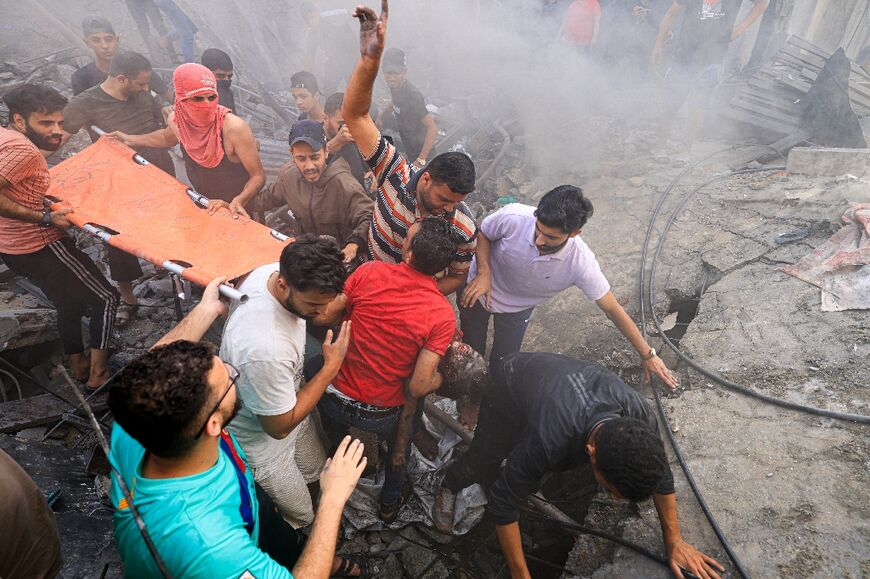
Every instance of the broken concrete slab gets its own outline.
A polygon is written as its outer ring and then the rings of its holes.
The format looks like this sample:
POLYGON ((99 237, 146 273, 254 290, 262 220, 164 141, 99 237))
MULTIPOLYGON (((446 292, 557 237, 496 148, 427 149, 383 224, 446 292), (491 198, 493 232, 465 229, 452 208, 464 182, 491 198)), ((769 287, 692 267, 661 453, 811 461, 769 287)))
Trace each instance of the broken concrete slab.
POLYGON ((826 148, 796 147, 791 150, 788 156, 787 167, 788 172, 816 176, 827 176, 834 177, 846 174, 850 174, 858 176, 864 175, 870 168, 870 149, 826 148))
MULTIPOLYGON (((12 433, 29 428, 50 424, 60 419, 64 413, 73 411, 73 406, 49 394, 25 398, 21 400, 14 400, 0 404, 0 433, 12 433)), ((89 401, 95 413, 107 409, 106 394, 101 394, 89 401)))

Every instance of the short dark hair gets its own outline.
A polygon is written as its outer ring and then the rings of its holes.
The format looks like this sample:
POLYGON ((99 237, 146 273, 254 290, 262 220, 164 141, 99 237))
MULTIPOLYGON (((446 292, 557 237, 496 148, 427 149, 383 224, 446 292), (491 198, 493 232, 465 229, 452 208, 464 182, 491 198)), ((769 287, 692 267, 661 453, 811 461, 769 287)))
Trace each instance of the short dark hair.
POLYGON ((295 73, 291 77, 291 88, 304 88, 308 90, 313 94, 319 94, 319 84, 316 77, 313 73, 306 71, 300 71, 295 73))
POLYGON ((667 475, 669 468, 664 447, 657 433, 642 421, 632 418, 617 418, 604 422, 595 435, 596 463, 605 479, 613 485, 622 497, 635 502, 644 500, 652 496, 667 475))
POLYGON ((429 173, 432 180, 437 183, 446 185, 454 193, 467 194, 473 191, 475 186, 475 168, 474 164, 469 156, 460 152, 449 152, 440 154, 430 161, 424 170, 429 173))
POLYGON ((337 92, 330 95, 326 100, 324 104, 324 111, 326 115, 331 116, 340 110, 341 110, 343 104, 344 92, 337 92))
POLYGON ((347 275, 347 270, 343 259, 343 255, 334 239, 321 237, 311 234, 306 234, 298 238, 283 249, 279 262, 279 275, 298 291, 306 291, 315 290, 325 294, 338 294, 342 292, 347 275))
POLYGON ((449 222, 441 217, 430 216, 423 219, 419 225, 419 229, 411 240, 410 249, 413 253, 411 266, 422 273, 432 276, 446 269, 455 258, 456 251, 459 244, 459 237, 449 222))
POLYGON ((134 78, 142 72, 152 70, 152 66, 149 60, 142 54, 132 51, 120 51, 112 57, 110 64, 109 71, 110 76, 117 76, 122 75, 128 78, 134 78))
POLYGON ((111 23, 106 19, 102 17, 94 15, 87 15, 82 21, 82 26, 83 36, 86 38, 94 34, 101 33, 107 33, 112 35, 116 35, 115 31, 111 23))
POLYGON ((122 369, 109 388, 108 404, 118 424, 148 451, 160 457, 173 458, 184 456, 197 444, 196 434, 209 407, 210 391, 207 375, 214 365, 215 347, 208 342, 191 342, 182 340, 158 347, 142 355, 122 369))
POLYGON ((560 229, 563 233, 571 233, 582 228, 593 214, 593 205, 584 195, 581 188, 569 185, 561 185, 551 190, 542 197, 535 212, 535 217, 546 226, 560 229))
POLYGON ((19 114, 27 121, 34 112, 48 114, 63 110, 68 101, 62 94, 52 88, 42 85, 27 83, 12 90, 3 96, 3 100, 9 111, 9 119, 10 123, 15 114, 19 114))
POLYGON ((209 48, 204 50, 201 56, 201 64, 212 71, 219 70, 217 69, 228 71, 233 70, 233 63, 229 55, 225 52, 217 48, 209 48))

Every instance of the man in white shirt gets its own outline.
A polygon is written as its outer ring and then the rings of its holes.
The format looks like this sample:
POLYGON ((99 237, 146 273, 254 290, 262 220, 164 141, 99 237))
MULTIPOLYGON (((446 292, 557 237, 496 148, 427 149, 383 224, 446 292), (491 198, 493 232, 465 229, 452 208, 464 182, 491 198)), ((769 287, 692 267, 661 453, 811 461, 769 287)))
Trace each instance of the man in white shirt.
POLYGON ((220 357, 239 369, 238 393, 244 405, 229 427, 246 453, 256 480, 272 499, 287 522, 297 529, 309 525, 314 517, 311 497, 306 485, 316 483, 325 459, 324 451, 313 426, 307 418, 338 371, 346 353, 349 339, 349 323, 343 324, 334 343, 329 331, 323 347, 324 367, 301 388, 306 335, 306 320, 316 316, 343 290, 346 273, 342 254, 334 241, 314 236, 303 236, 283 249, 279 262, 260 267, 249 274, 238 288, 249 297, 248 302, 234 304, 224 329, 220 357))
POLYGON ((591 300, 595 302, 628 340, 641 357, 646 381, 654 374, 672 388, 677 387, 677 379, 643 337, 635 324, 617 301, 593 253, 578 235, 593 212, 592 204, 578 187, 563 185, 553 189, 542 197, 537 208, 521 204, 511 204, 486 217, 481 224, 477 252, 471 267, 468 284, 461 294, 459 312, 464 341, 485 355, 489 317, 494 316, 494 334, 490 362, 495 363, 507 354, 519 351, 533 308, 570 286, 576 286, 591 300))

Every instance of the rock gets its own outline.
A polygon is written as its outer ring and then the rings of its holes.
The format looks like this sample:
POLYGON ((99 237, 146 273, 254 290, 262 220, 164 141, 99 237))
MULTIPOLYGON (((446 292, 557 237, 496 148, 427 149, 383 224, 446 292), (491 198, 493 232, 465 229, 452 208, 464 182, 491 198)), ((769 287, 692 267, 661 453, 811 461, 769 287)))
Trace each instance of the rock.
POLYGON ((372 576, 387 578, 400 578, 404 576, 402 565, 397 556, 390 554, 378 565, 377 573, 372 576))
POLYGON ((436 555, 433 551, 417 545, 412 544, 403 549, 401 557, 403 568, 408 575, 412 577, 421 577, 423 573, 430 569, 433 565, 436 555))
POLYGON ((0 82, 7 82, 14 81, 16 77, 14 73, 10 72, 4 72, 0 73, 0 82))
POLYGON ((640 187, 644 185, 646 180, 642 177, 638 176, 634 176, 629 179, 629 183, 634 187, 640 187))
POLYGON ((787 172, 807 175, 836 177, 846 174, 850 174, 858 176, 865 174, 870 166, 870 149, 826 148, 796 147, 789 152, 787 164, 787 172))

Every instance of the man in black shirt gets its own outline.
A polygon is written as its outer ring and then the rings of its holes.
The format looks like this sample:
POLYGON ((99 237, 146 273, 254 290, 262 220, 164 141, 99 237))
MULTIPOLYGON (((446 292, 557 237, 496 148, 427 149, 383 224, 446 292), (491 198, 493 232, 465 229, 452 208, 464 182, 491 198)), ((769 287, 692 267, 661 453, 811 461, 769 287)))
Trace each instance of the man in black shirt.
POLYGON ((492 367, 489 387, 485 394, 474 439, 468 452, 448 468, 444 481, 437 493, 433 518, 439 527, 446 530, 452 526, 454 493, 471 484, 480 483, 488 492, 487 516, 494 521, 501 546, 513 577, 529 577, 519 531, 517 507, 539 488, 543 478, 549 472, 562 471, 588 465, 598 482, 616 498, 640 501, 652 496, 659 516, 672 570, 680 578, 679 567, 703 577, 718 577, 712 569, 721 567, 715 560, 701 553, 682 539, 678 523, 673 478, 658 431, 656 415, 643 398, 613 373, 596 364, 550 353, 515 353, 507 356, 492 367))
POLYGON ((371 193, 371 187, 366 187, 366 179, 371 184, 372 174, 359 151, 349 130, 344 123, 342 109, 344 93, 339 92, 331 95, 325 100, 323 117, 324 129, 328 139, 327 148, 329 155, 328 163, 341 158, 347 162, 354 177, 363 185, 367 192, 371 193))
MULTIPOLYGON (((71 78, 71 86, 75 96, 105 81, 109 72, 111 61, 118 49, 119 37, 115 32, 111 23, 106 19, 96 16, 87 16, 82 23, 82 28, 85 42, 94 52, 95 60, 75 71, 71 78)), ((152 74, 150 88, 163 99, 168 102, 172 101, 171 91, 163 79, 158 74, 152 74)))
MULTIPOLYGON (((137 135, 147 134, 165 127, 160 105, 150 91, 149 86, 152 76, 151 64, 143 55, 129 51, 120 51, 112 58, 107 77, 101 83, 75 96, 64 109, 64 142, 84 128, 88 131, 93 142, 99 137, 89 130, 92 125, 110 133, 116 131, 137 135)), ((133 293, 133 282, 144 274, 137 258, 110 245, 108 249, 108 259, 112 279, 117 283, 122 299, 117 312, 116 325, 123 326, 135 316, 138 307, 137 299, 133 293)), ((174 163, 166 149, 138 147, 137 151, 148 161, 175 177, 174 163)))
POLYGON ((232 113, 236 113, 234 97, 231 87, 234 74, 234 68, 233 63, 229 55, 225 52, 216 48, 208 48, 201 54, 201 64, 207 67, 214 73, 217 83, 218 98, 219 104, 228 108, 232 113))
POLYGON ((676 41, 673 67, 666 75, 672 88, 660 130, 659 140, 662 146, 669 136, 672 120, 683 104, 688 101, 690 122, 687 140, 690 149, 703 122, 704 114, 712 105, 712 96, 721 79, 722 66, 729 44, 761 17, 769 4, 769 0, 753 0, 754 6, 740 23, 734 25, 743 0, 674 0, 661 22, 656 42, 651 55, 651 62, 654 67, 658 65, 662 55, 664 43, 671 33, 679 17, 683 14, 683 23, 676 41))
POLYGON ((425 99, 421 92, 406 79, 407 70, 405 53, 395 47, 385 51, 382 58, 382 68, 385 79, 391 91, 391 99, 392 113, 397 122, 406 158, 413 159, 412 164, 419 168, 425 166, 436 137, 438 129, 433 116, 427 109, 425 99))

